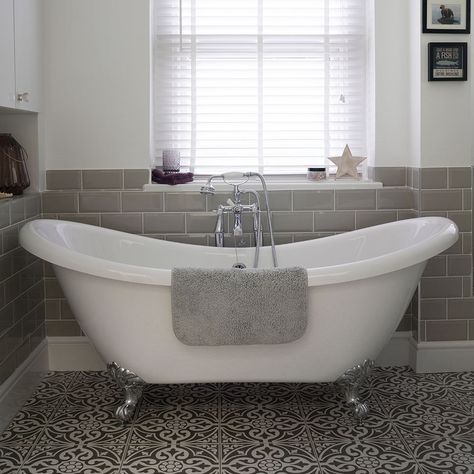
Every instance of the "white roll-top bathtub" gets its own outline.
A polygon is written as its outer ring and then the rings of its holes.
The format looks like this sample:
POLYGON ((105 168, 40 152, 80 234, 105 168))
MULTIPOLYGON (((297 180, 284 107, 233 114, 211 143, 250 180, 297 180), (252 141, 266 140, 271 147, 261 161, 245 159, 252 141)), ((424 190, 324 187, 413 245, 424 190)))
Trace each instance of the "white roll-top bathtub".
MULTIPOLYGON (((57 220, 37 220, 27 223, 21 230, 20 241, 25 249, 53 265, 60 284, 81 327, 106 362, 114 362, 129 369, 149 383, 211 382, 220 381, 275 381, 320 382, 333 381, 347 369, 368 359, 375 359, 394 333, 412 297, 427 260, 453 245, 459 236, 456 226, 448 218, 428 217, 394 222, 321 239, 276 246, 280 267, 302 266, 307 269, 309 288, 308 300, 309 314, 308 325, 303 337, 291 343, 281 344, 203 347, 183 345, 175 336, 172 327, 170 291, 171 268, 178 267, 230 268, 237 260, 252 267, 254 248, 235 249, 207 247, 169 242, 82 224, 57 220)), ((261 249, 260 267, 271 267, 271 249, 267 247, 261 249)))

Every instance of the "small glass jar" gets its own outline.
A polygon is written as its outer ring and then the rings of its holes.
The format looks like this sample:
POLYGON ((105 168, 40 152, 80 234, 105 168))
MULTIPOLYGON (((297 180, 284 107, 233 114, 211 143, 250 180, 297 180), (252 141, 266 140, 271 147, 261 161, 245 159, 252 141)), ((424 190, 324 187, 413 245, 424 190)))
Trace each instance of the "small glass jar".
POLYGON ((326 172, 326 168, 322 167, 310 167, 312 168, 308 168, 307 175, 307 179, 313 181, 319 181, 326 180, 327 177, 326 172))

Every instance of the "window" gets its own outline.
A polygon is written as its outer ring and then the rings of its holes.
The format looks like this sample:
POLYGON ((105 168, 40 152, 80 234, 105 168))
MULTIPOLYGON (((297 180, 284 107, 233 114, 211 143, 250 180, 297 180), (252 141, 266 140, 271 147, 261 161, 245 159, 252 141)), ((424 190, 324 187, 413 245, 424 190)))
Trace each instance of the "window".
POLYGON ((355 155, 364 155, 366 151, 366 73, 367 27, 366 0, 155 0, 153 49, 154 53, 154 131, 155 157, 161 157, 162 149, 175 148, 180 149, 182 166, 200 175, 233 170, 257 171, 267 174, 303 173, 308 166, 324 165, 328 156, 340 155, 347 142, 355 155))

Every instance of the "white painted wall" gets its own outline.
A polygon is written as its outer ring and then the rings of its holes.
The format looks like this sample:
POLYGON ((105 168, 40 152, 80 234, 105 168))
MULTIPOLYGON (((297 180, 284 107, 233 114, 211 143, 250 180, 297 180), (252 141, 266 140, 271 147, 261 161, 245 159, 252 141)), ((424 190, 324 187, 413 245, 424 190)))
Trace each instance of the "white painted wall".
POLYGON ((149 166, 149 5, 147 0, 48 0, 44 2, 45 14, 45 104, 44 108, 45 138, 45 169, 99 168, 143 168, 149 166))
MULTIPOLYGON (((149 0, 46 0, 45 5, 45 30, 46 74, 44 123, 45 127, 45 169, 104 168, 148 168, 150 135, 149 122, 149 0)), ((421 35, 421 13, 410 0, 375 0, 375 36, 373 53, 375 67, 372 85, 375 91, 373 133, 370 138, 370 164, 377 166, 471 166, 471 142, 472 128, 471 105, 471 80, 466 83, 427 83, 426 42, 452 40, 449 35, 421 35)), ((456 41, 469 41, 468 35, 454 35, 456 41)))
POLYGON ((399 166, 405 164, 409 153, 409 126, 410 74, 408 50, 410 46, 410 25, 404 12, 410 11, 410 4, 413 0, 375 0, 375 17, 373 46, 374 52, 375 98, 374 96, 373 118, 374 148, 371 154, 370 162, 371 166, 399 166))
POLYGON ((421 167, 471 166, 472 162, 471 151, 472 146, 471 139, 473 123, 471 101, 472 77, 468 76, 468 82, 428 82, 428 42, 468 42, 468 55, 471 50, 470 35, 445 35, 423 34, 421 38, 421 105, 421 167))

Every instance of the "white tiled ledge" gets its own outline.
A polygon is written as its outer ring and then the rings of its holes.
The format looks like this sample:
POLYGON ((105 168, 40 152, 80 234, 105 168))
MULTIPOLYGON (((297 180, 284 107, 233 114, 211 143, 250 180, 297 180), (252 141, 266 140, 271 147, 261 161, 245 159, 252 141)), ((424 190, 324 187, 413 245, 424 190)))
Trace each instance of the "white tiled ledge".
MULTIPOLYGON (((329 179, 322 181, 311 181, 304 179, 266 179, 268 191, 297 190, 353 190, 378 189, 383 187, 382 183, 369 180, 339 179, 340 180, 329 179)), ((202 186, 206 184, 206 180, 198 179, 190 183, 174 185, 156 184, 145 184, 143 188, 144 192, 199 192, 202 186)), ((217 192, 225 192, 231 190, 230 186, 220 180, 216 179, 212 181, 212 185, 217 192)), ((262 189, 260 182, 255 180, 249 181, 244 185, 242 185, 242 189, 249 188, 260 190, 262 189)))

